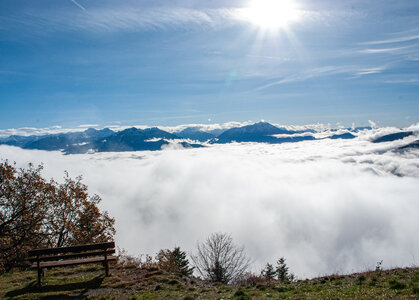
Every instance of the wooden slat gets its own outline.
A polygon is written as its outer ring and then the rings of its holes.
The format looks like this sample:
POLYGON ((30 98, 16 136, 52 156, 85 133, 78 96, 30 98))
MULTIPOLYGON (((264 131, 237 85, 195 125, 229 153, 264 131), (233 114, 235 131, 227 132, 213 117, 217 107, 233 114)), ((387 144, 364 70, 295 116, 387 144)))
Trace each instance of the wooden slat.
POLYGON ((85 251, 102 249, 103 250, 113 248, 115 248, 115 243, 113 242, 105 242, 107 243, 90 244, 74 246, 66 247, 49 248, 37 249, 31 250, 28 252, 29 256, 47 255, 51 254, 68 253, 79 253, 85 251))
MULTIPOLYGON (((66 259, 78 258, 96 256, 103 256, 104 258, 105 252, 105 251, 93 251, 89 252, 85 252, 69 254, 64 254, 49 256, 40 256, 39 259, 41 261, 54 261, 66 259)), ((109 250, 105 250, 107 255, 111 255, 115 253, 115 249, 111 249, 109 250)), ((36 257, 29 258, 29 262, 33 262, 37 261, 38 257, 36 257)))
MULTIPOLYGON (((56 267, 67 266, 85 264, 96 263, 103 262, 105 261, 104 257, 97 257, 93 258, 80 259, 72 260, 61 261, 41 262, 40 264, 40 268, 56 267)), ((117 257, 113 256, 110 256, 106 259, 109 261, 113 261, 117 260, 117 257)), ((33 269, 37 269, 37 265, 36 263, 31 265, 32 270, 33 269)))

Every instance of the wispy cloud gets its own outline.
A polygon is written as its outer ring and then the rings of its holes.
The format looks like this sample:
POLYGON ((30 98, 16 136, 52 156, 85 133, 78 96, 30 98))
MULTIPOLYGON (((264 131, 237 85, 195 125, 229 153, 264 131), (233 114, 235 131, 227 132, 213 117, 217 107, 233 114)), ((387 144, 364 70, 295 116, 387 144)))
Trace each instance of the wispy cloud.
POLYGON ((393 80, 386 80, 385 83, 390 83, 394 84, 405 83, 415 84, 419 84, 419 79, 417 78, 412 78, 410 79, 393 80))
POLYGON ((384 44, 397 43, 410 41, 417 40, 419 39, 419 35, 408 35, 410 36, 405 36, 401 37, 393 38, 382 40, 372 41, 361 43, 361 45, 377 45, 384 44))
POLYGON ((10 26, 21 26, 26 27, 34 33, 38 30, 40 34, 71 30, 96 31, 126 31, 149 30, 165 30, 170 28, 191 30, 221 26, 234 22, 234 9, 221 8, 215 9, 200 9, 176 7, 165 6, 159 7, 143 7, 141 8, 121 5, 117 7, 110 7, 104 6, 91 8, 88 10, 75 0, 70 1, 86 13, 76 13, 65 10, 59 10, 52 14, 44 10, 29 10, 25 12, 25 20, 22 21, 22 15, 12 15, 7 17, 10 26))
POLYGON ((77 127, 79 128, 90 128, 97 127, 100 125, 96 124, 82 124, 77 127))
POLYGON ((64 133, 74 131, 82 131, 86 129, 87 128, 78 128, 74 129, 66 128, 62 128, 62 126, 58 125, 54 126, 43 128, 28 127, 16 128, 4 129, 0 129, 0 137, 4 137, 14 135, 28 136, 31 135, 42 135, 51 134, 64 133))
POLYGON ((355 73, 358 76, 373 74, 375 74, 383 72, 386 68, 384 67, 377 67, 373 68, 369 68, 363 69, 355 73))
POLYGON ((294 74, 261 86, 255 89, 255 91, 263 90, 274 86, 283 84, 296 82, 303 81, 313 78, 338 74, 349 74, 352 76, 348 79, 353 79, 365 75, 380 73, 387 68, 383 66, 378 67, 364 68, 357 66, 353 66, 349 65, 347 66, 328 66, 307 70, 298 74, 294 74))
POLYGON ((361 50, 358 52, 363 53, 371 54, 388 53, 399 53, 403 50, 408 49, 406 48, 411 48, 411 46, 406 46, 402 47, 385 48, 381 48, 371 49, 373 48, 361 50))
POLYGON ((74 4, 84 11, 86 11, 85 7, 84 7, 75 0, 71 0, 74 4))
POLYGON ((298 74, 294 74, 283 78, 262 86, 258 87, 255 91, 263 90, 273 86, 289 83, 301 81, 303 81, 314 77, 323 76, 330 74, 338 73, 342 73, 345 68, 330 66, 326 66, 326 67, 317 68, 309 70, 306 71, 298 74))

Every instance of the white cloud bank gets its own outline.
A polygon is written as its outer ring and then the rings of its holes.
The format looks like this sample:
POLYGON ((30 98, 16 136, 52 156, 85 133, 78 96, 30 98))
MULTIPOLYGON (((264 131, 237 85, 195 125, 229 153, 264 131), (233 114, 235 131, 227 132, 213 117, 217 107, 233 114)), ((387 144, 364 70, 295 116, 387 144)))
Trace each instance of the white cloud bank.
POLYGON ((374 268, 377 261, 384 260, 384 267, 414 265, 419 257, 419 241, 416 236, 419 225, 419 150, 414 150, 404 153, 386 151, 415 139, 411 137, 399 142, 376 144, 369 142, 368 132, 362 132, 363 136, 353 140, 325 140, 276 145, 254 144, 218 145, 203 149, 169 150, 154 152, 105 153, 65 156, 58 152, 33 151, 0 145, 0 158, 16 161, 23 168, 28 162, 45 163, 44 177, 61 178, 65 169, 74 177, 82 173, 91 193, 98 193, 103 199, 102 206, 116 219, 117 233, 116 239, 117 245, 135 255, 148 253, 154 255, 159 249, 179 246, 188 252, 195 251, 197 240, 203 241, 211 232, 221 231, 231 233, 236 242, 245 245, 247 253, 254 260, 253 267, 256 272, 267 262, 275 263, 279 257, 285 256, 292 272, 301 278, 336 272, 343 273, 374 268))

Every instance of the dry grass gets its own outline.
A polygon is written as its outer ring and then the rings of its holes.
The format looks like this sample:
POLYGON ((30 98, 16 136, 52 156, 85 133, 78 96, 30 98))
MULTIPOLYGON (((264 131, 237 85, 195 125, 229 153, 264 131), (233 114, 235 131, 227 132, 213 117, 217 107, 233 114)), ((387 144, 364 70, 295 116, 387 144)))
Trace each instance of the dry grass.
POLYGON ((300 280, 285 285, 275 281, 267 282, 262 280, 249 282, 240 286, 232 286, 206 283, 196 278, 191 278, 165 272, 152 265, 147 266, 132 263, 128 264, 112 264, 110 277, 105 277, 103 268, 98 265, 53 269, 48 271, 41 287, 36 285, 36 272, 30 271, 14 271, 0 276, 0 297, 4 299, 168 299, 390 299, 418 299, 419 293, 419 268, 403 268, 381 271, 375 271, 346 275, 331 275, 308 280, 300 280))

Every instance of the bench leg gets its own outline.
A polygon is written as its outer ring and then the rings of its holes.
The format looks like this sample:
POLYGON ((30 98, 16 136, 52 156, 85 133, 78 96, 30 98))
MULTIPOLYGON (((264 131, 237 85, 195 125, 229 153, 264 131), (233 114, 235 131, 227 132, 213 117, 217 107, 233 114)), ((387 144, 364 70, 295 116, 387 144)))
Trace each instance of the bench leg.
POLYGON ((40 268, 38 268, 38 285, 41 285, 41 281, 42 269, 40 268))
POLYGON ((105 272, 106 276, 109 276, 109 262, 107 261, 104 262, 105 272))
POLYGON ((109 263, 107 258, 107 254, 106 250, 108 249, 105 249, 104 256, 104 260, 105 274, 108 278, 109 275, 109 263))

